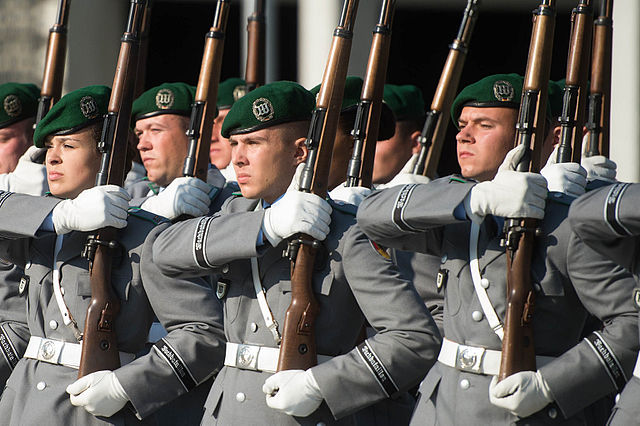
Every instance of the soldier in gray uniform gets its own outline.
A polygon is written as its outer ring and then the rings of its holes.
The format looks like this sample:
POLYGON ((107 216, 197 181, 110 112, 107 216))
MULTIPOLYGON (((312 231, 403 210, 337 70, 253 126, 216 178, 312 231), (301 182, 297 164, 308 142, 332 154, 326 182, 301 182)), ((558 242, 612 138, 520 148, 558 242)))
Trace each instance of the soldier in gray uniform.
POLYGON ((518 103, 522 85, 521 77, 506 74, 491 76, 465 88, 454 101, 452 116, 459 126, 457 151, 463 177, 452 176, 424 184, 415 184, 373 192, 359 207, 358 222, 368 236, 377 242, 393 247, 441 256, 438 284, 444 291, 444 338, 438 361, 420 386, 420 395, 411 424, 585 424, 583 408, 609 394, 620 391, 630 376, 638 346, 637 320, 629 294, 635 285, 629 273, 584 245, 572 231, 566 218, 571 196, 554 192, 547 198, 546 181, 538 174, 516 172, 515 167, 523 153, 522 146, 509 151, 513 144, 518 103), (496 378, 500 365, 506 294, 506 258, 504 248, 500 245, 502 224, 506 217, 529 217, 541 219, 542 235, 536 239, 531 270, 536 297, 533 328, 538 370, 516 373, 497 384, 496 378), (601 319, 605 327, 580 340, 587 312, 601 319))
MULTIPOLYGON (((4 83, 0 88, 0 190, 36 195, 43 195, 47 189, 46 172, 43 165, 36 162, 42 151, 33 146, 33 125, 37 110, 38 98, 40 91, 34 84, 4 83)), ((29 332, 26 326, 26 313, 25 280, 24 271, 20 267, 0 258, 0 387, 4 387, 6 381, 26 348, 29 337, 29 332)))
POLYGON ((155 410, 209 378, 222 362, 224 352, 221 309, 211 288, 205 280, 167 278, 147 259, 156 236, 168 223, 158 226, 158 217, 138 209, 127 213, 129 196, 124 189, 111 185, 94 187, 95 176, 100 166, 100 153, 96 150, 111 90, 104 86, 92 86, 66 94, 49 112, 39 124, 34 135, 35 146, 47 146, 46 163, 51 197, 36 197, 0 191, 0 255, 25 268, 28 291, 27 322, 31 336, 26 350, 10 377, 0 400, 1 423, 12 425, 60 424, 134 424, 151 419, 155 410), (99 371, 77 379, 81 348, 80 343, 91 292, 87 259, 81 256, 89 232, 107 226, 118 228, 118 248, 113 259, 111 283, 122 304, 115 325, 122 366, 114 371, 99 371), (134 355, 144 346, 154 312, 169 332, 148 354, 136 359, 134 355))
MULTIPOLYGON (((633 273, 637 282, 639 277, 638 238, 640 231, 637 199, 640 197, 640 184, 618 183, 591 192, 575 201, 571 207, 569 217, 575 233, 588 245, 603 255, 611 259, 633 273)), ((615 406, 610 421, 611 425, 625 425, 640 424, 640 356, 631 377, 615 406)), ((640 311, 640 288, 636 288, 630 293, 626 294, 627 298, 631 299, 638 311, 640 311)))
POLYGON ((243 196, 229 199, 219 214, 176 224, 159 236, 154 246, 154 261, 163 272, 173 276, 207 274, 213 271, 221 273, 217 293, 224 303, 225 331, 228 340, 225 366, 218 375, 205 406, 204 424, 236 425, 257 424, 354 424, 352 414, 371 404, 401 393, 417 382, 431 366, 440 344, 437 328, 412 285, 401 277, 391 261, 378 254, 356 225, 353 206, 329 203, 314 195, 295 190, 294 172, 301 167, 307 156, 306 139, 314 98, 310 92, 293 82, 274 82, 256 89, 237 101, 231 109, 223 125, 223 136, 230 137, 233 161, 243 196), (275 374, 284 315, 291 301, 290 262, 283 254, 288 238, 302 231, 321 241, 313 274, 313 288, 319 307, 315 332, 320 364, 307 370, 282 371, 275 374), (378 332, 374 337, 358 342, 365 320, 378 332))

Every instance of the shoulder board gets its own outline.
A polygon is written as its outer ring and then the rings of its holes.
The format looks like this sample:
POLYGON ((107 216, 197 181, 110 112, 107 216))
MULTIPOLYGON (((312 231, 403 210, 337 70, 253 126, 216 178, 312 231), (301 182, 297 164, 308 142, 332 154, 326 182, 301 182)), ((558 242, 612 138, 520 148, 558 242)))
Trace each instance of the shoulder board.
POLYGON ((567 205, 571 205, 571 204, 575 199, 577 199, 572 196, 559 192, 549 192, 547 196, 547 200, 550 202, 554 202, 560 204, 567 205))
POLYGON ((130 207, 128 210, 128 214, 130 215, 152 223, 156 225, 163 223, 170 222, 167 218, 149 212, 138 207, 130 207))
POLYGON ((328 201, 332 208, 343 213, 350 215, 355 217, 357 213, 357 206, 350 204, 342 202, 338 202, 330 199, 326 200, 328 201))

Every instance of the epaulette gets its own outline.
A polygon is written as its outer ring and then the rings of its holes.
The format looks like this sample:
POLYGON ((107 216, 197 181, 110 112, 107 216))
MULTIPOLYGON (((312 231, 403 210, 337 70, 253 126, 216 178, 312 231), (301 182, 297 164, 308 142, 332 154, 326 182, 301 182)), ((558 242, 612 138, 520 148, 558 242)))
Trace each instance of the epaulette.
POLYGON ((333 200, 329 198, 330 199, 327 199, 333 210, 334 209, 341 212, 355 217, 357 213, 357 206, 351 204, 333 200))
POLYGON ((576 198, 570 195, 565 194, 561 192, 553 192, 549 191, 547 195, 547 200, 551 202, 556 202, 556 203, 565 205, 569 206, 576 198))
POLYGON ((156 225, 163 223, 170 222, 167 218, 144 210, 139 207, 130 207, 128 210, 128 214, 130 215, 152 223, 156 225))

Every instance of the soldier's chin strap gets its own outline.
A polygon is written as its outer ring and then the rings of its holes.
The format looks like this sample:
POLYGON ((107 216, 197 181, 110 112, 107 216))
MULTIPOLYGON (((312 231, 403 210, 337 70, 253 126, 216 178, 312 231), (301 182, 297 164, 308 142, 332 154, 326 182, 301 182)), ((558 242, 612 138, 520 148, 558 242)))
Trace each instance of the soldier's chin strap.
POLYGON ((504 334, 503 326, 489 298, 485 288, 481 284, 482 279, 479 266, 478 255, 478 246, 480 230, 480 225, 472 220, 469 245, 470 271, 476 294, 480 302, 481 307, 488 322, 491 328, 502 341, 504 334))

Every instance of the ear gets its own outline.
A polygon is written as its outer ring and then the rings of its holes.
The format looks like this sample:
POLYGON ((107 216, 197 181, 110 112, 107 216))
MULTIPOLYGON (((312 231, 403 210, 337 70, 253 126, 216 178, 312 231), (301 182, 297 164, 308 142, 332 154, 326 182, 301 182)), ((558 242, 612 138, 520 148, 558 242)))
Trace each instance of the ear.
POLYGON ((295 144, 294 160, 296 166, 303 163, 307 160, 308 153, 308 149, 306 145, 306 137, 296 139, 295 144))
POLYGON ((555 126, 553 130, 553 138, 554 146, 560 142, 560 138, 562 126, 555 126))
POLYGON ((419 142, 419 138, 421 134, 421 132, 416 130, 417 131, 412 132, 410 136, 412 150, 412 154, 416 154, 420 152, 421 146, 419 142))

